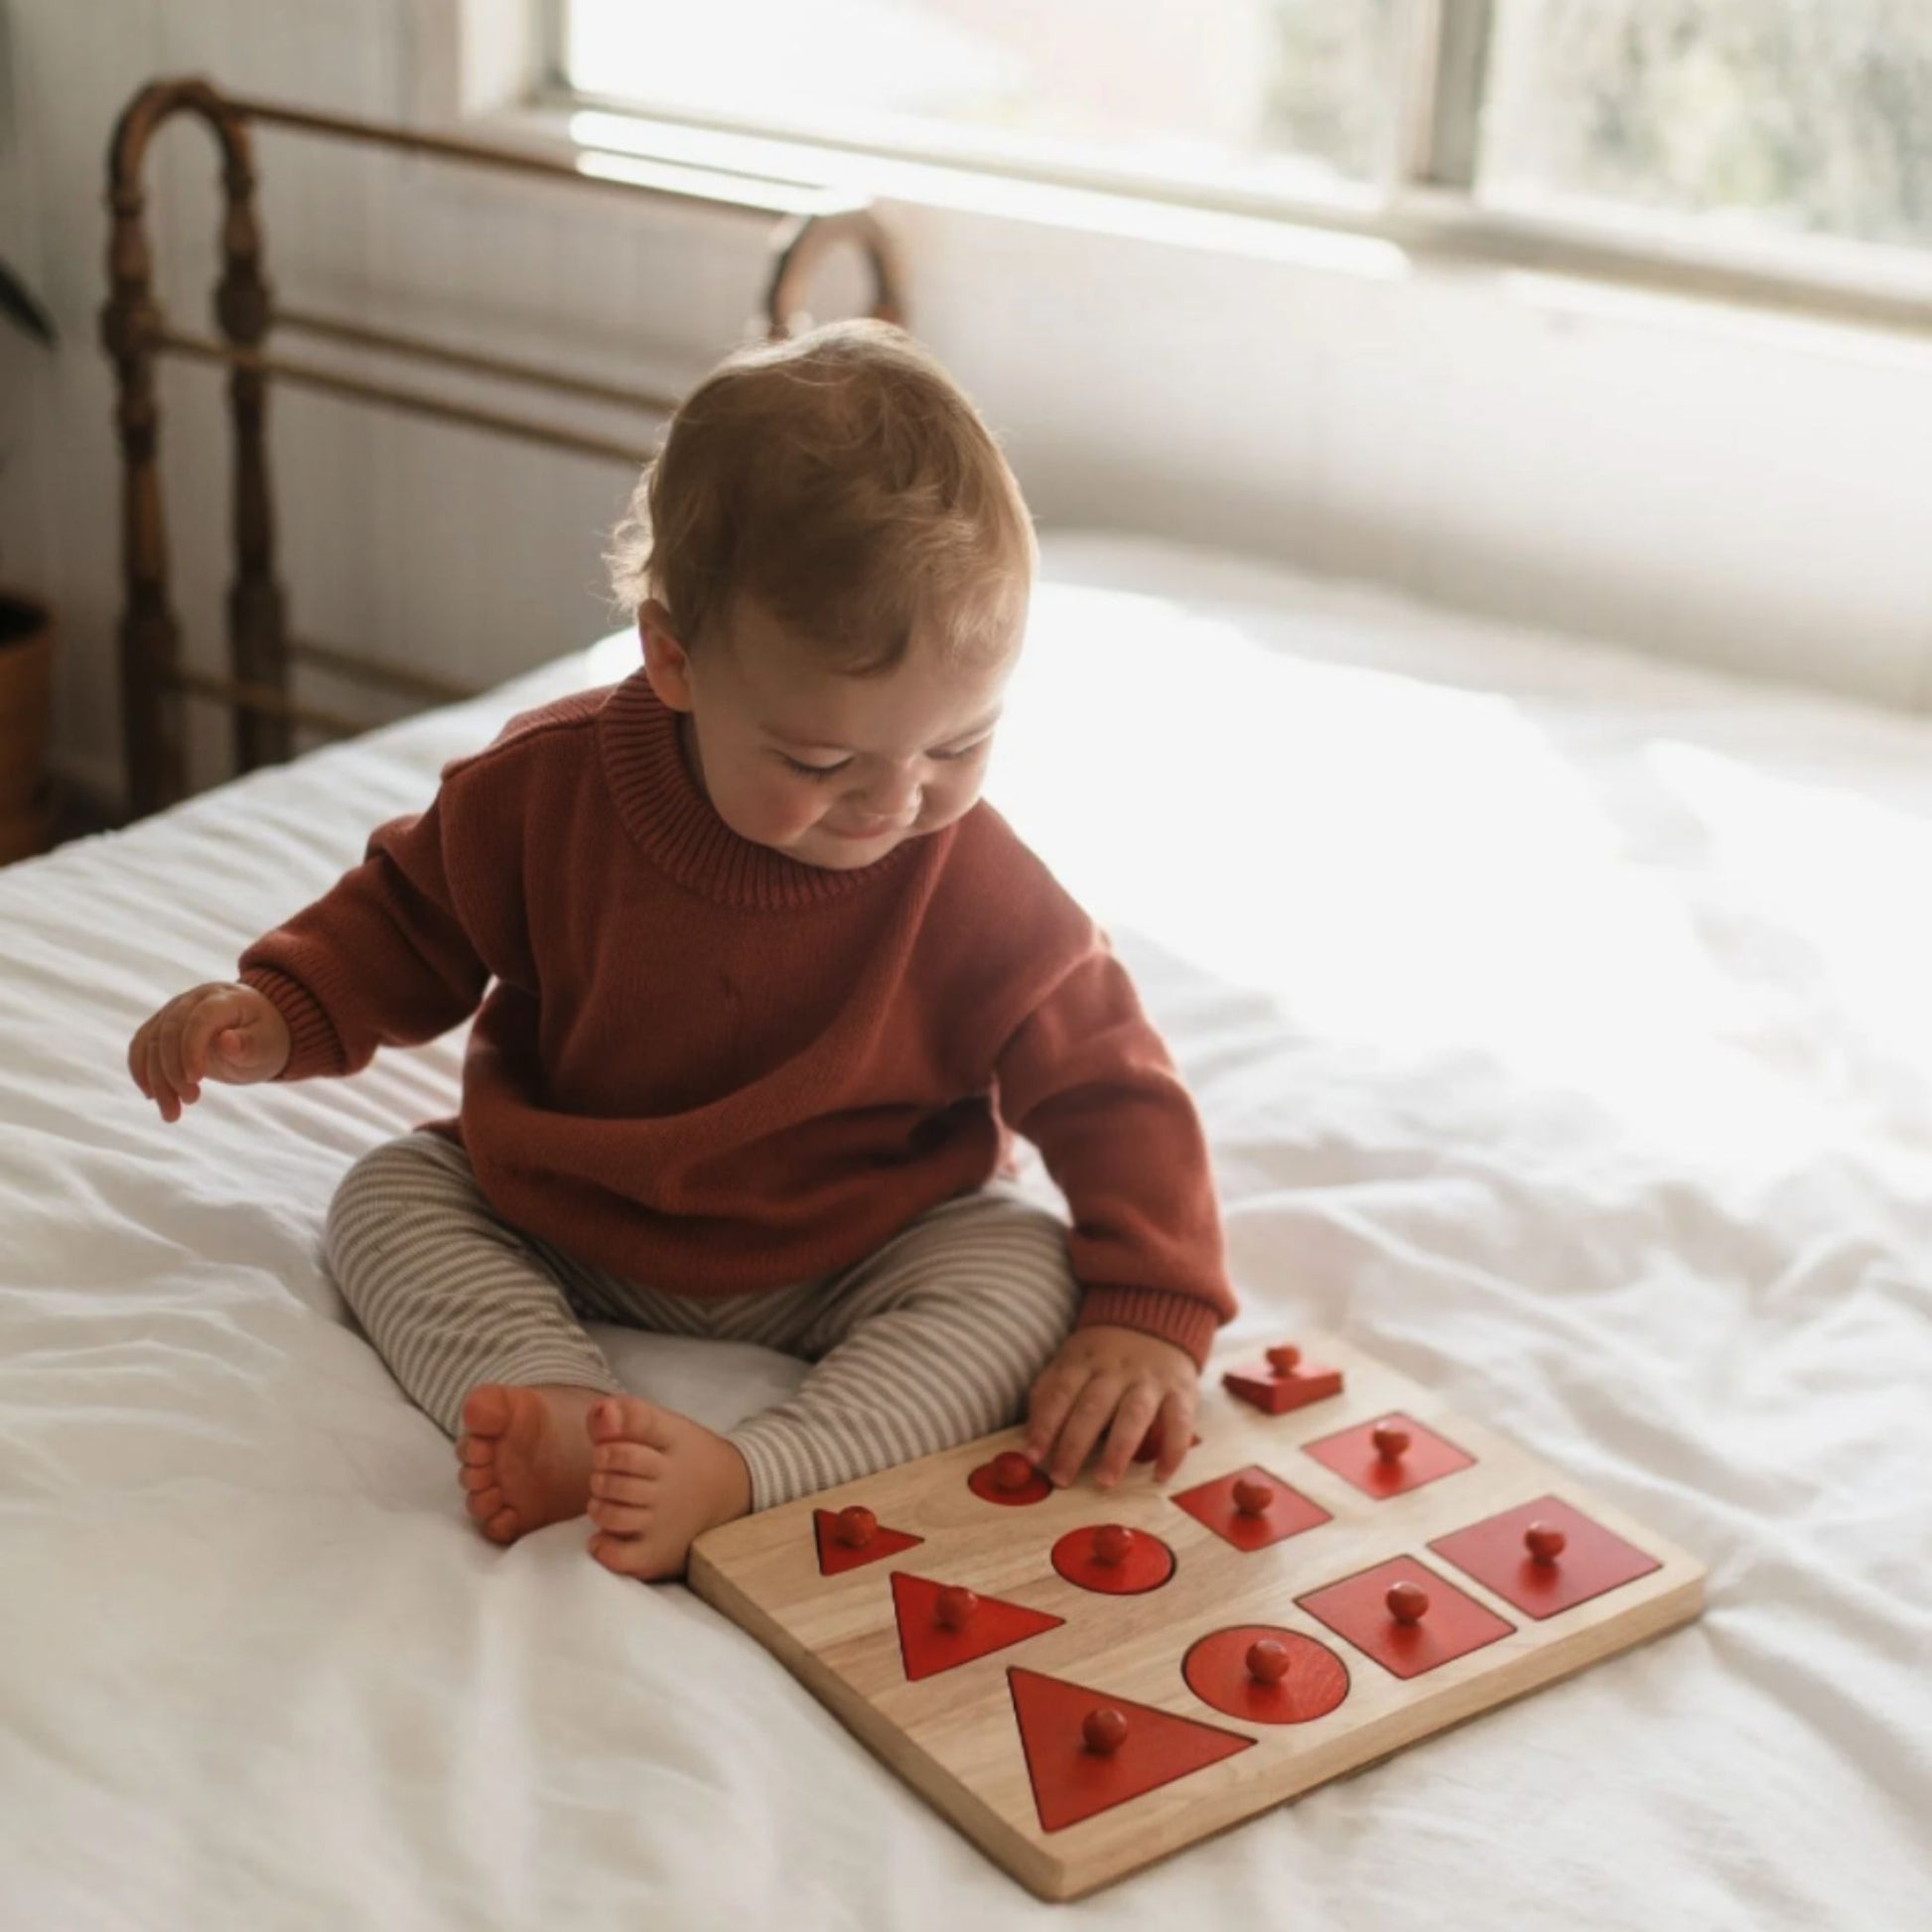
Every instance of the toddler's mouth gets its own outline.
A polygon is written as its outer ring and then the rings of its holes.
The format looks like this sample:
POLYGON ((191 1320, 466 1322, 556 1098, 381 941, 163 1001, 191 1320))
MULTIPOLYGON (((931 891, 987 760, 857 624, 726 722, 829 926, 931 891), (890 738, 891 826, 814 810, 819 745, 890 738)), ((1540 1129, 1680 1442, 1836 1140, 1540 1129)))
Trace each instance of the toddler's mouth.
POLYGON ((895 822, 882 824, 868 829, 855 829, 826 824, 823 828, 833 837, 852 842, 867 842, 911 829, 909 823, 895 822))

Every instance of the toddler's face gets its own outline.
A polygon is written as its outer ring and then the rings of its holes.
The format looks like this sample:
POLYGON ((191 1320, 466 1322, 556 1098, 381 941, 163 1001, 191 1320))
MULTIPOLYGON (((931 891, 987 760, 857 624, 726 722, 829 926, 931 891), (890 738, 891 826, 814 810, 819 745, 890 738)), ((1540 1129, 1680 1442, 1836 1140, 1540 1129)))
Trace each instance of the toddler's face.
POLYGON ((661 700, 684 714, 685 746, 696 775, 719 816, 740 836, 811 865, 846 870, 876 863, 905 839, 931 834, 966 814, 980 794, 1005 688, 1018 657, 1018 640, 991 661, 949 666, 917 645, 886 675, 859 677, 826 668, 763 610, 745 601, 734 612, 729 631, 688 656, 664 628, 662 608, 647 604, 640 616, 648 675, 661 700))

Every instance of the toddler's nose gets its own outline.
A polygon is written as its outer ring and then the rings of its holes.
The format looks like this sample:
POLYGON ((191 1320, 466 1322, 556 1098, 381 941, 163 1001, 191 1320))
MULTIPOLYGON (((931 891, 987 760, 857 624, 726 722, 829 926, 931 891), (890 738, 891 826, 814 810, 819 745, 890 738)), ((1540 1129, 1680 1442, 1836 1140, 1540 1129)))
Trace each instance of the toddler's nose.
POLYGON ((921 786, 912 771, 901 771, 883 776, 864 789, 857 802, 866 813, 881 820, 895 823, 915 817, 922 802, 921 786))

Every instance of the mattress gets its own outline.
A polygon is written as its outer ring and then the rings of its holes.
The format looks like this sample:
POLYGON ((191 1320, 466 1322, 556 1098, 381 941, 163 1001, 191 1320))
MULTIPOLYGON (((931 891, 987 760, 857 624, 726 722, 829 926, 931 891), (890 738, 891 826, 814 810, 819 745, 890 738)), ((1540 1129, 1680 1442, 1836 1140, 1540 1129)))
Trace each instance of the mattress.
MULTIPOLYGON (((614 637, 493 693, 240 780, 140 825, 0 874, 0 1919, 32 1928, 1021 1926, 1066 1911, 1098 1926, 1902 1928, 1932 1925, 1932 738, 1922 721, 1701 673, 1175 547, 1096 534, 1051 541, 991 794, 1110 929, 1204 1113, 1227 1219, 1243 1335, 1338 1328, 1708 1562, 1704 1620, 1231 1831, 1070 1909, 1034 1902, 875 1760, 770 1658, 679 1586, 640 1587, 604 1573, 567 1523, 498 1550, 461 1514, 448 1442, 399 1395, 321 1271, 317 1235, 333 1184, 360 1150, 452 1105, 461 1036, 385 1056, 352 1081, 218 1090, 171 1128, 129 1084, 122 1055, 137 1021, 334 880, 378 820, 426 801, 439 768, 520 708, 629 670, 635 646, 614 637)), ((759 1349, 600 1331, 637 1389, 722 1426, 790 1388, 800 1365, 759 1349)))

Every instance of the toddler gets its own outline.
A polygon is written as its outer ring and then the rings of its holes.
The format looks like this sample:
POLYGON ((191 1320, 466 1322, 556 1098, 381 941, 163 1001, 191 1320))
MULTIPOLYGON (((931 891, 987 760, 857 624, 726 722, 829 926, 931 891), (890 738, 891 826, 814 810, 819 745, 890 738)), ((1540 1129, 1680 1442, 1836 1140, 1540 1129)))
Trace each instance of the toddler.
POLYGON ((644 661, 630 677, 514 718, 485 750, 448 764, 428 809, 377 828, 359 867, 241 956, 236 979, 180 994, 139 1028, 128 1052, 132 1078, 172 1123, 205 1084, 353 1074, 382 1046, 424 1042, 473 1016, 458 1113, 373 1149, 347 1172, 330 1208, 324 1252, 342 1293, 403 1390, 453 1438, 469 1514, 496 1542, 588 1512, 591 1555, 619 1574, 672 1578, 705 1528, 1027 1420, 1026 1453, 1062 1486, 1098 1451, 1095 1481, 1111 1487, 1146 1442, 1165 1481, 1185 1455, 1208 1341, 1234 1310, 1199 1120, 1103 934, 978 794, 1020 646, 1036 553, 1020 489, 982 420, 936 362, 899 330, 855 322, 732 354, 679 408, 616 537, 615 583, 635 613, 644 661), (812 1364, 794 1396, 724 1433, 623 1392, 584 1320, 770 1344, 812 1364), (1038 1146, 1072 1223, 1025 1201, 1007 1178, 1012 1132, 1038 1146))

